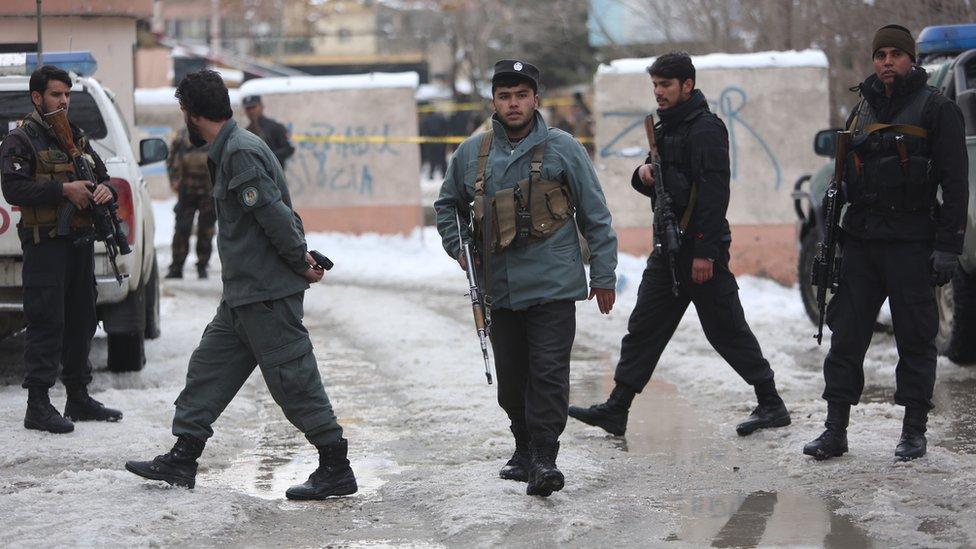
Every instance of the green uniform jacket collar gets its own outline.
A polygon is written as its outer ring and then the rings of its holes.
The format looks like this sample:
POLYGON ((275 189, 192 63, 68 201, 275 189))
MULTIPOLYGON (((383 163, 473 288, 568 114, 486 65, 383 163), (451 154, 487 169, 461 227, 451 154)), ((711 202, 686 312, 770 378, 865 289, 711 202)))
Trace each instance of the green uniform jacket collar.
POLYGON ((209 159, 219 166, 223 150, 231 134, 237 127, 236 122, 232 119, 228 119, 223 125, 213 142, 211 143, 208 155, 209 159))
MULTIPOLYGON (((544 119, 537 110, 534 115, 533 129, 523 140, 520 144, 523 143, 527 146, 521 149, 528 152, 534 146, 547 140, 549 133, 548 127, 544 119)), ((508 143, 510 149, 513 148, 508 138, 505 127, 499 119, 497 113, 492 115, 492 130, 494 133, 495 140, 501 143, 508 143)))

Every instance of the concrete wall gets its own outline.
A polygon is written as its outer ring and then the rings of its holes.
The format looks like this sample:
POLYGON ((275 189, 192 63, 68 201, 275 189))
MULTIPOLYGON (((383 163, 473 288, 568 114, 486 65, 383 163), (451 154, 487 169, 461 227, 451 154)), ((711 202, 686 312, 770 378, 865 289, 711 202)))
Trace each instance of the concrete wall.
MULTIPOLYGON (((419 146, 406 143, 331 143, 320 140, 324 136, 417 136, 417 115, 413 87, 325 90, 294 93, 261 93, 266 115, 286 125, 291 133, 296 153, 287 163, 287 179, 293 202, 302 216, 307 230, 322 230, 361 233, 407 233, 422 224, 419 175, 420 169, 419 146)), ((241 93, 249 94, 246 83, 241 93)))
MULTIPOLYGON (((762 275, 790 285, 796 280, 795 216, 790 195, 797 177, 813 172, 824 163, 812 150, 812 139, 817 131, 829 126, 829 109, 826 66, 809 67, 717 68, 697 69, 697 85, 708 99, 712 110, 723 119, 730 133, 731 198, 728 216, 733 232, 732 267, 735 272, 762 275)), ((603 69, 595 78, 597 170, 609 203, 622 252, 645 254, 651 250, 651 202, 631 189, 630 180, 634 169, 643 162, 648 148, 642 119, 656 108, 649 76, 644 72, 603 69)))
MULTIPOLYGON (((134 49, 136 42, 136 19, 131 17, 111 16, 53 16, 45 15, 42 22, 43 44, 44 51, 70 51, 87 50, 92 52, 98 64, 98 69, 94 76, 116 94, 116 101, 125 120, 132 129, 134 125, 134 49)), ((5 17, 0 17, 0 40, 11 43, 26 42, 36 42, 36 19, 32 17, 5 17)), ((45 14, 49 12, 45 4, 45 14)))
POLYGON ((142 48, 135 51, 135 88, 153 88, 173 86, 173 62, 170 48, 142 48))

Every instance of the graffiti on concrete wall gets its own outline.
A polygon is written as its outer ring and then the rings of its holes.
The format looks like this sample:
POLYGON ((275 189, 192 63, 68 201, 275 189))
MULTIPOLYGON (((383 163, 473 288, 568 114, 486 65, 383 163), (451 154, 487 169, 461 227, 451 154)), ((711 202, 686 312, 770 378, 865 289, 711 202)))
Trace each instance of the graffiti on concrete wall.
MULTIPOLYGON (((708 102, 713 112, 720 116, 726 124, 729 133, 731 178, 735 181, 739 173, 743 154, 741 150, 745 141, 751 140, 763 151, 764 159, 771 169, 773 176, 769 184, 778 191, 782 183, 782 174, 779 160, 763 136, 745 118, 742 113, 748 101, 748 95, 744 90, 736 86, 729 86, 722 91, 717 100, 708 102)), ((600 158, 617 157, 643 157, 646 153, 646 149, 639 146, 621 147, 621 143, 631 143, 638 139, 643 142, 643 137, 637 138, 632 133, 639 132, 643 135, 645 117, 647 113, 643 111, 609 111, 600 114, 605 118, 622 119, 626 122, 599 152, 600 158)))
MULTIPOLYGON (((372 143, 365 137, 370 136, 390 137, 391 125, 387 123, 374 126, 358 125, 347 125, 342 127, 322 122, 315 122, 300 135, 294 135, 296 154, 288 164, 289 174, 302 190, 324 190, 367 197, 374 196, 375 173, 371 163, 375 161, 377 156, 398 156, 398 152, 387 142, 372 143)), ((288 130, 292 132, 292 123, 288 130)))

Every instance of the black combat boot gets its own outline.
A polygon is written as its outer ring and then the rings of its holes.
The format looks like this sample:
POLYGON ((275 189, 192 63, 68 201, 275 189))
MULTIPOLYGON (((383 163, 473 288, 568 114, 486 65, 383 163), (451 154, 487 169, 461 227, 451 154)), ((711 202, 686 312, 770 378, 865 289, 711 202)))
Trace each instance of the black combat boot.
POLYGON ((568 410, 568 415, 587 424, 599 427, 616 436, 623 436, 626 430, 629 408, 636 393, 617 383, 606 402, 585 408, 571 405, 568 410))
POLYGON ((827 417, 825 424, 826 430, 816 439, 805 445, 803 449, 804 454, 812 456, 817 460, 824 460, 840 456, 848 451, 847 434, 846 430, 849 422, 850 405, 842 403, 829 401, 827 417))
POLYGON ((927 441, 925 435, 927 428, 927 411, 916 407, 906 407, 903 423, 903 430, 898 444, 895 451, 896 458, 901 461, 910 461, 921 457, 925 455, 927 450, 927 441))
POLYGON ((166 274, 165 279, 182 279, 183 277, 182 268, 178 268, 174 266, 171 266, 166 274))
POLYGON ((546 497, 550 496, 553 492, 561 490, 564 486, 565 481, 563 473, 557 467, 555 461, 558 453, 559 443, 555 442, 550 444, 533 444, 530 451, 531 457, 526 494, 546 497))
POLYGON ((527 482, 528 478, 528 470, 530 465, 529 435, 524 424, 512 424, 510 428, 515 438, 515 450, 512 456, 499 472, 500 479, 512 480, 522 482, 527 482))
POLYGON ((344 438, 339 441, 328 445, 318 447, 319 455, 319 467, 313 472, 305 483, 290 487, 286 492, 286 498, 294 500, 320 500, 335 496, 344 496, 356 493, 358 488, 354 473, 347 458, 348 441, 344 438))
POLYGON ((106 407, 101 403, 90 396, 85 386, 80 386, 76 387, 67 387, 67 399, 64 411, 65 418, 75 421, 97 421, 116 422, 121 420, 123 416, 122 412, 117 410, 106 407))
POLYGON ((126 461, 125 468, 129 471, 147 479, 164 481, 171 485, 192 489, 195 484, 195 477, 198 465, 197 460, 200 456, 205 446, 205 442, 194 437, 186 435, 180 435, 172 450, 167 453, 157 456, 151 461, 126 461))
POLYGON ((760 429, 789 426, 791 422, 790 414, 777 391, 773 379, 753 386, 758 400, 758 405, 744 422, 735 427, 739 436, 746 436, 760 429))
POLYGON ((207 265, 197 265, 197 270, 198 278, 201 279, 208 279, 207 265))
POLYGON ((73 423, 61 415, 55 407, 51 404, 47 388, 30 387, 28 391, 28 400, 24 423, 25 428, 60 434, 72 432, 74 428, 73 423))

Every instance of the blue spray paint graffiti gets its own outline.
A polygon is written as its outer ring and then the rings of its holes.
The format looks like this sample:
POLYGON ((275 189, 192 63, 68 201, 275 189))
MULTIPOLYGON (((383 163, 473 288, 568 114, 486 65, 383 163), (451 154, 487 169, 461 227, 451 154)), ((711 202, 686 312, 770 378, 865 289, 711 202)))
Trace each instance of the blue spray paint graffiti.
MULTIPOLYGON (((374 127, 348 125, 341 129, 329 123, 315 122, 302 134, 313 139, 297 142, 296 167, 289 166, 289 172, 297 172, 300 188, 304 190, 315 188, 339 192, 351 192, 363 196, 372 196, 374 192, 374 178, 369 164, 356 160, 367 155, 381 155, 385 154, 395 156, 400 154, 388 143, 375 144, 363 142, 347 143, 337 143, 314 141, 315 137, 343 136, 349 138, 380 135, 387 138, 391 133, 391 126, 387 123, 374 127)), ((288 131, 292 131, 291 123, 288 131)))
MULTIPOLYGON (((737 177, 739 168, 740 142, 743 132, 757 143, 763 151, 772 169, 774 176, 772 183, 773 188, 778 190, 782 183, 782 173, 778 159, 766 141, 740 113, 747 104, 748 96, 744 90, 735 86, 724 88, 717 101, 709 101, 709 107, 725 121, 729 134, 730 148, 731 176, 734 181, 737 177)), ((644 116, 648 113, 641 111, 610 111, 601 114, 607 118, 624 118, 628 122, 599 152, 601 158, 614 157, 631 157, 645 154, 644 148, 637 152, 634 147, 620 149, 618 145, 621 141, 632 142, 631 132, 643 129, 644 116)))

